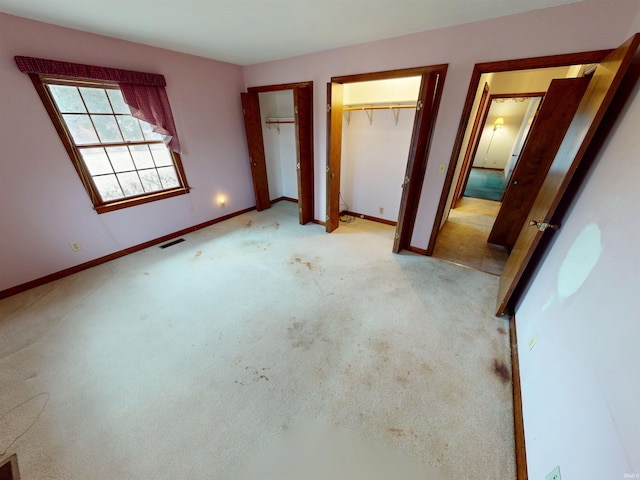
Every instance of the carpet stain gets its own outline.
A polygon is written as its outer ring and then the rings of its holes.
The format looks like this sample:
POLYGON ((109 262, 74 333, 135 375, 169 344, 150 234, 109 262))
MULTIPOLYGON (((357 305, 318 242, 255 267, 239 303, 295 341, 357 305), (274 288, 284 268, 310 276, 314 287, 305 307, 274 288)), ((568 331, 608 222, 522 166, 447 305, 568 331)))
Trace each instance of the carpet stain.
POLYGON ((375 351, 381 354, 385 354, 389 351, 390 347, 390 343, 386 341, 382 341, 378 340, 378 341, 374 342, 373 347, 375 351))
POLYGON ((388 431, 390 433, 395 437, 398 438, 404 437, 405 435, 405 433, 403 429, 397 428, 389 428, 388 431))
POLYGON ((249 220, 246 224, 247 229, 248 228, 252 226, 253 224, 253 220, 249 220))
POLYGON ((502 334, 506 335, 507 333, 507 332, 503 327, 499 327, 498 329, 497 327, 497 331, 502 334))
POLYGON ((511 379, 511 375, 507 366, 500 360, 494 358, 492 372, 504 383, 508 383, 511 379))
POLYGON ((295 263, 306 265, 306 266, 309 270, 313 270, 313 264, 312 266, 311 262, 303 262, 300 257, 295 257, 295 260, 294 258, 295 263))
POLYGON ((196 259, 200 257, 202 255, 202 251, 200 250, 196 252, 194 256, 195 259, 196 257, 196 259))
POLYGON ((434 373, 434 369, 429 365, 425 363, 423 363, 420 365, 420 369, 421 373, 426 374, 430 374, 434 373))
POLYGON ((409 382, 409 380, 406 376, 400 375, 399 375, 395 377, 396 382, 402 385, 402 386, 406 386, 409 382))
POLYGON ((149 272, 144 272, 144 275, 150 275, 149 272))
POLYGON ((295 348, 300 348, 307 352, 314 344, 315 340, 315 335, 305 332, 303 323, 299 322, 294 322, 289 328, 288 326, 289 337, 292 342, 291 345, 295 348))

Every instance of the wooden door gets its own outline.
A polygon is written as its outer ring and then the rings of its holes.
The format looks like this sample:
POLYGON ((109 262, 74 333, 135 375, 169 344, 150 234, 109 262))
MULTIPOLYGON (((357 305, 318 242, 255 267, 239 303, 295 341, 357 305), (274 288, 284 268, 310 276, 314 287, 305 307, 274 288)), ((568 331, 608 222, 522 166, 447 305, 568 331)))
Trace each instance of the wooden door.
POLYGON ((598 65, 551 165, 530 212, 504 268, 500 281, 497 305, 497 315, 502 315, 506 310, 513 293, 545 231, 544 225, 552 223, 553 217, 573 175, 584 155, 628 67, 640 44, 640 34, 636 34, 618 48, 605 57, 598 65))
POLYGON ((555 79, 551 83, 521 153, 504 194, 502 204, 488 238, 488 243, 500 245, 512 249, 525 222, 547 173, 573 118, 590 80, 590 77, 555 79))
POLYGON ((298 181, 298 194, 299 220, 300 224, 305 224, 313 220, 314 212, 314 189, 313 180, 314 176, 313 153, 312 112, 312 100, 311 89, 306 86, 302 87, 296 87, 293 89, 294 101, 294 108, 296 135, 296 152, 297 158, 296 165, 296 169, 298 181))
POLYGON ((413 130, 403 188, 393 248, 393 252, 397 253, 409 246, 413 232, 420 194, 426 169, 428 153, 435 116, 435 93, 439 77, 438 73, 427 73, 423 75, 417 106, 413 130))
POLYGON ((329 126, 327 134, 327 151, 326 204, 327 213, 326 216, 326 231, 331 232, 337 228, 339 224, 340 172, 342 137, 343 97, 343 85, 338 83, 327 83, 327 125, 329 126))
POLYGON ((483 91, 468 142, 463 161, 454 193, 452 203, 450 208, 455 209, 458 201, 462 198, 467 185, 471 170, 471 166, 476 155, 482 133, 481 128, 485 121, 489 108, 485 109, 489 92, 489 86, 485 82, 483 91))
POLYGON ((257 93, 241 93, 242 107, 249 154, 249 160, 251 168, 256 204, 256 209, 259 211, 270 208, 270 203, 264 147, 259 102, 259 98, 257 93))

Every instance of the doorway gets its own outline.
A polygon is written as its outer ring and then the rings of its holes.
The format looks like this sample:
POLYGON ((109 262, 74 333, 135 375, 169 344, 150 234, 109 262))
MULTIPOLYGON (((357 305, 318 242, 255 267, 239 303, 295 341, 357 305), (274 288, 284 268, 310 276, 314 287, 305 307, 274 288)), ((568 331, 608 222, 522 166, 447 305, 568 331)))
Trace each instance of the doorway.
MULTIPOLYGON (((393 249, 396 253, 403 249, 410 249, 410 243, 427 161, 430 142, 440 100, 447 65, 433 66, 339 77, 334 77, 327 87, 327 198, 326 231, 331 232, 338 228, 342 204, 344 210, 349 210, 341 195, 342 188, 348 186, 348 180, 343 183, 342 172, 343 127, 345 116, 348 124, 355 109, 367 114, 368 120, 361 118, 373 125, 374 119, 380 110, 387 110, 386 115, 393 113, 396 120, 404 109, 415 109, 411 129, 411 139, 409 143, 407 159, 404 165, 404 175, 395 181, 396 188, 400 187, 399 203, 395 205, 392 200, 387 200, 397 214, 389 212, 380 202, 384 196, 376 194, 361 205, 372 210, 374 216, 381 220, 380 215, 386 215, 396 219, 395 224, 396 228, 393 249), (412 77, 419 77, 419 85, 416 102, 410 102, 378 97, 376 101, 360 102, 350 100, 345 108, 345 85, 400 79, 404 79, 410 83, 412 77)), ((366 171, 365 175, 371 175, 372 170, 360 162, 359 169, 366 171)), ((384 177, 383 169, 377 169, 376 177, 384 177)), ((355 179, 350 171, 345 177, 355 179)), ((386 220, 392 224, 395 220, 386 220)), ((392 194, 384 198, 392 198, 392 194)))
MULTIPOLYGON (((468 99, 452 158, 457 160, 450 165, 437 217, 427 251, 427 255, 500 276, 514 244, 502 240, 502 236, 496 234, 496 219, 500 219, 500 226, 509 221, 516 225, 515 219, 507 220, 510 209, 518 210, 522 201, 507 194, 520 180, 512 176, 522 156, 526 157, 527 142, 550 87, 560 80, 583 77, 586 65, 596 62, 604 56, 601 51, 571 56, 556 57, 556 63, 551 59, 539 59, 540 68, 520 68, 517 62, 509 62, 509 70, 502 70, 506 65, 497 64, 478 73, 469 90, 468 99)), ((541 165, 532 173, 543 180, 548 170, 548 166, 541 165)), ((553 96, 547 101, 546 108, 559 101, 558 96, 553 96)), ((522 65, 531 66, 523 61, 522 65)), ((535 192, 531 194, 535 200, 535 192)))
POLYGON ((574 179, 574 175, 590 147, 598 129, 629 67, 640 48, 640 33, 634 35, 614 50, 611 50, 475 65, 453 153, 428 249, 428 254, 433 252, 443 218, 455 172, 458 165, 456 161, 460 154, 467 122, 470 117, 474 98, 483 72, 501 72, 512 71, 520 66, 530 68, 540 68, 563 65, 589 64, 584 76, 572 85, 583 82, 586 86, 573 111, 568 111, 562 102, 548 102, 549 92, 541 108, 547 103, 552 107, 547 110, 554 121, 562 119, 566 125, 564 132, 547 129, 549 122, 542 122, 539 117, 531 129, 541 128, 542 134, 531 133, 525 151, 533 143, 532 154, 542 148, 548 166, 546 175, 533 175, 528 171, 528 178, 534 181, 518 183, 515 170, 510 184, 515 192, 526 191, 537 180, 540 186, 533 192, 529 191, 528 196, 534 195, 531 205, 522 212, 518 235, 500 277, 496 309, 496 315, 504 315, 517 299, 518 293, 525 288, 526 280, 545 249, 541 247, 544 233, 560 229, 556 213, 566 208, 569 201, 568 189, 574 179))
POLYGON ((313 82, 301 83, 275 85, 249 88, 247 93, 241 93, 244 120, 257 210, 269 209, 271 204, 283 200, 298 203, 299 224, 313 222, 314 208, 313 141, 313 82))

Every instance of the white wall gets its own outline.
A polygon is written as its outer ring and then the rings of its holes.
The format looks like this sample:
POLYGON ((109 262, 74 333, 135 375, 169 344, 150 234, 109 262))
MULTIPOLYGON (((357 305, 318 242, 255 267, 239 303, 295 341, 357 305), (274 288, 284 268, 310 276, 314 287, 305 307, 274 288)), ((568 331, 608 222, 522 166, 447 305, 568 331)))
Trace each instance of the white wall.
POLYGON ((529 478, 540 479, 559 464, 563 479, 591 480, 637 478, 640 473, 640 381, 638 355, 640 332, 638 301, 640 294, 640 227, 637 210, 640 203, 640 134, 640 85, 636 87, 597 158, 581 191, 516 312, 529 478), (538 341, 530 351, 528 343, 537 335, 538 341))
MULTIPOLYGON (((401 186, 405 173, 415 114, 415 109, 400 109, 397 124, 392 110, 374 110, 371 123, 366 111, 351 111, 347 123, 347 113, 344 114, 343 125, 341 173, 341 193, 345 203, 341 202, 341 208, 348 206, 349 211, 397 222, 402 191, 401 186)), ((420 76, 412 78, 345 84, 343 100, 345 105, 390 102, 404 102, 413 103, 417 101, 420 84, 420 76)))
POLYGON ((286 118, 290 119, 294 117, 293 95, 292 90, 276 91, 259 93, 260 106, 267 173, 270 200, 274 200, 281 197, 298 198, 298 191, 296 165, 296 153, 295 124, 266 125, 266 118, 286 118))

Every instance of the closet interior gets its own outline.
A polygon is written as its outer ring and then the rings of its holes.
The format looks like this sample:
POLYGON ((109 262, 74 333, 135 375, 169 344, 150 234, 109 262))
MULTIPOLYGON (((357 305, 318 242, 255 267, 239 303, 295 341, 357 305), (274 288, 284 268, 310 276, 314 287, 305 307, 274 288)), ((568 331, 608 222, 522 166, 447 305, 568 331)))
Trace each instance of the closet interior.
POLYGON ((396 226, 398 219, 404 179, 410 147, 421 80, 420 76, 351 83, 344 83, 343 98, 342 146, 340 181, 340 209, 342 221, 347 221, 352 217, 360 217, 396 226))
POLYGON ((259 99, 263 140, 268 183, 269 199, 272 203, 281 200, 298 201, 298 182, 296 168, 297 156, 293 90, 279 90, 258 93, 259 99))

